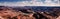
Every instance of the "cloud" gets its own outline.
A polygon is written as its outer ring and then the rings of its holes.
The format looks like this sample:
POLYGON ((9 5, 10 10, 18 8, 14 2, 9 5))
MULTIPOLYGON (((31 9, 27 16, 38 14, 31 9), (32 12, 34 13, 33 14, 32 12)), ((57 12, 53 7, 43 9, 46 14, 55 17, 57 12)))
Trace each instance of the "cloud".
POLYGON ((0 2, 16 2, 21 1, 19 2, 24 1, 32 1, 30 0, 0 0, 0 2))
POLYGON ((6 2, 0 3, 0 6, 60 6, 60 3, 54 3, 49 0, 45 1, 45 3, 41 2, 31 1, 27 1, 19 2, 21 1, 17 2, 6 2))

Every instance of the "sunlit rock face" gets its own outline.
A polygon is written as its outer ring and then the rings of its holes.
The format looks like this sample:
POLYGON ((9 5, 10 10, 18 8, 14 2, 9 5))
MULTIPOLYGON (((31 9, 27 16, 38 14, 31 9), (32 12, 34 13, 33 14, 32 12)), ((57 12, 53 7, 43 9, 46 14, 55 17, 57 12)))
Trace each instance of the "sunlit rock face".
POLYGON ((7 19, 10 15, 11 18, 18 15, 18 14, 20 14, 12 9, 5 7, 0 7, 0 16, 7 19))
POLYGON ((30 13, 31 14, 22 13, 24 12, 13 10, 12 8, 6 7, 2 7, 1 5, 0 10, 0 19, 36 19, 32 16, 34 15, 30 13))

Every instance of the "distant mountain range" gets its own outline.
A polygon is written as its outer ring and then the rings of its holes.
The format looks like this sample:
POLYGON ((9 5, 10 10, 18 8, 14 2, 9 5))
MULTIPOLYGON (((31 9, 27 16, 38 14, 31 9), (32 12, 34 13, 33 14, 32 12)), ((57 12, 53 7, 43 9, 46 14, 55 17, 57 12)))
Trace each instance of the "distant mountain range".
MULTIPOLYGON (((60 10, 60 7, 53 7, 41 6, 31 6, 19 7, 15 6, 17 7, 10 7, 13 8, 15 10, 19 10, 17 11, 22 10, 26 10, 30 9, 34 11, 49 11, 47 12, 52 11, 55 9, 55 8, 60 10)), ((5 6, 0 6, 0 8, 3 7, 5 6)))
POLYGON ((15 10, 19 10, 26 9, 31 9, 35 11, 53 11, 53 9, 56 9, 54 8, 59 9, 60 9, 60 7, 51 7, 39 6, 27 6, 23 7, 14 7, 15 10))

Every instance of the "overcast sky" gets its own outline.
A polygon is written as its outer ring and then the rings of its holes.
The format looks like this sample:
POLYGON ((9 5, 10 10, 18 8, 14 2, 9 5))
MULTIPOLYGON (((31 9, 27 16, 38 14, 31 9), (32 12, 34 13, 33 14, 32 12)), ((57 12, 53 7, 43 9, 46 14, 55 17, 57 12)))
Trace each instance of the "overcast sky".
POLYGON ((0 7, 1 5, 4 6, 60 6, 59 0, 0 0, 0 7))

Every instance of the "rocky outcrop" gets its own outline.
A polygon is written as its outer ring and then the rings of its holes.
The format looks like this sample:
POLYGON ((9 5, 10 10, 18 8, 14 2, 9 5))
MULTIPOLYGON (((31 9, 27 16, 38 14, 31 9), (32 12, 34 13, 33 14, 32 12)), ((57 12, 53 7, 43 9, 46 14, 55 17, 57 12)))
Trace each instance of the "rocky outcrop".
POLYGON ((53 12, 53 13, 45 11, 44 12, 40 11, 38 11, 36 12, 30 9, 26 9, 20 10, 19 11, 12 9, 14 8, 4 7, 0 6, 0 19, 59 19, 60 15, 59 16, 60 12, 59 11, 60 9, 56 8, 56 10, 54 7, 53 12))

